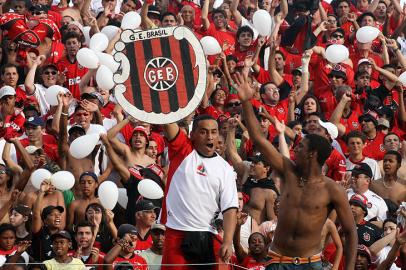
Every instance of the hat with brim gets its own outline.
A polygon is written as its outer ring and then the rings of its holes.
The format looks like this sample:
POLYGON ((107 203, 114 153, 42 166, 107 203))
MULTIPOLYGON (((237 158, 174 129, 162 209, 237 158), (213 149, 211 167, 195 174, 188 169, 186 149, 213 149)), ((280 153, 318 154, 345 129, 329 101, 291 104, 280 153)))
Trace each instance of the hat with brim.
POLYGON ((369 113, 366 113, 364 114, 360 116, 359 116, 358 120, 361 124, 361 122, 367 120, 371 120, 374 124, 376 126, 378 125, 378 121, 374 116, 369 113))
POLYGON ((351 174, 355 176, 357 176, 361 174, 363 174, 371 178, 373 177, 372 169, 371 168, 368 164, 364 163, 359 163, 361 164, 356 164, 354 168, 350 171, 352 172, 351 174))
POLYGON ((70 242, 72 241, 71 234, 70 236, 69 232, 63 230, 61 231, 60 231, 51 235, 51 240, 53 241, 58 238, 63 238, 69 240, 70 242))

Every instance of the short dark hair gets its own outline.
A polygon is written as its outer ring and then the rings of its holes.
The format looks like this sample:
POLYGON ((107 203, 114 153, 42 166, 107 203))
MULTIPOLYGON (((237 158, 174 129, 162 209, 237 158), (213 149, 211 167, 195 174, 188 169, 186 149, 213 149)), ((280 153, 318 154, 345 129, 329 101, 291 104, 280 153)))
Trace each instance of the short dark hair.
POLYGON ((7 68, 11 68, 14 67, 17 71, 17 65, 16 65, 12 63, 8 63, 4 65, 1 67, 1 75, 4 75, 5 71, 7 68))
MULTIPOLYGON (((176 22, 178 22, 177 16, 173 13, 168 11, 166 12, 164 12, 161 16, 160 21, 162 22, 165 17, 168 16, 172 16, 174 17, 176 22)), ((126 0, 128 1, 130 0, 126 0)))
POLYGON ((316 151, 317 153, 317 161, 321 167, 323 165, 330 155, 332 151, 332 147, 330 142, 325 138, 319 135, 315 134, 309 134, 304 138, 308 140, 308 145, 309 151, 316 151))
POLYGON ((384 156, 388 155, 392 155, 396 156, 396 159, 399 165, 400 165, 402 161, 402 157, 400 153, 396 151, 392 150, 390 150, 386 152, 384 156))
POLYGON ((95 227, 90 221, 86 220, 81 220, 81 222, 80 220, 76 226, 75 225, 75 229, 74 231, 76 235, 77 233, 79 228, 84 227, 90 227, 91 229, 92 234, 94 234, 94 231, 95 227))
POLYGON ((207 120, 212 120, 216 122, 217 123, 216 119, 210 115, 205 114, 201 114, 203 115, 200 115, 194 118, 192 126, 192 132, 196 130, 199 124, 199 122, 207 120))
POLYGON ((254 232, 249 236, 248 240, 248 244, 254 235, 260 235, 263 239, 266 247, 267 243, 268 245, 267 237, 265 237, 262 233, 258 232, 254 232))
POLYGON ((357 130, 352 130, 354 131, 349 132, 346 137, 346 143, 348 144, 349 139, 352 138, 360 138, 364 144, 366 142, 366 138, 365 134, 357 130))
POLYGON ((251 37, 254 37, 254 33, 252 29, 252 28, 247 25, 246 25, 239 27, 236 33, 237 40, 241 34, 247 32, 251 34, 251 37))
POLYGON ((289 122, 288 121, 287 126, 292 129, 294 126, 298 125, 302 125, 299 121, 295 120, 289 122))
POLYGON ((354 79, 356 80, 361 76, 366 75, 370 75, 367 71, 363 70, 364 71, 357 71, 355 74, 354 79))
POLYGON ((390 132, 386 134, 383 139, 383 142, 385 142, 386 137, 391 135, 395 135, 399 140, 400 142, 400 138, 399 135, 393 132, 390 132))
POLYGON ((62 43, 65 45, 67 41, 68 40, 74 38, 76 38, 79 42, 83 43, 83 38, 79 33, 71 31, 68 32, 67 31, 65 35, 64 35, 62 39, 62 43))
POLYGON ((275 52, 275 56, 276 54, 280 54, 282 56, 283 60, 286 60, 286 57, 284 53, 280 50, 276 50, 275 52))
POLYGON ((212 19, 214 18, 215 14, 220 14, 218 13, 222 14, 226 19, 227 17, 227 15, 225 11, 221 9, 217 8, 219 9, 213 9, 212 12, 212 19))
POLYGON ((3 232, 7 231, 11 231, 15 233, 13 234, 16 234, 16 228, 12 225, 9 223, 2 223, 4 224, 0 224, 0 236, 3 232))
POLYGON ((264 94, 266 89, 265 90, 266 86, 267 86, 271 84, 275 85, 277 88, 277 86, 274 82, 270 81, 268 82, 267 82, 261 85, 260 90, 259 88, 260 95, 264 94))
POLYGON ((397 224, 397 220, 393 217, 389 217, 385 219, 383 223, 382 227, 384 227, 386 223, 391 222, 395 224, 397 224))

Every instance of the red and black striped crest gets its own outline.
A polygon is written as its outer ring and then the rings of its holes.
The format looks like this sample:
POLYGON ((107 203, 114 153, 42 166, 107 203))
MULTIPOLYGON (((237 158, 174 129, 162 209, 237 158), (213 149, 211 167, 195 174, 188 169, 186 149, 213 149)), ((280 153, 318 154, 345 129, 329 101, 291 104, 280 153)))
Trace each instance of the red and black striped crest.
POLYGON ((115 97, 124 110, 135 118, 153 124, 162 124, 175 122, 185 117, 195 110, 203 97, 206 86, 206 60, 200 43, 194 34, 188 27, 179 26, 140 31, 125 30, 121 35, 121 40, 115 44, 116 53, 114 55, 115 60, 121 63, 121 68, 113 75, 116 86, 114 90, 115 97))

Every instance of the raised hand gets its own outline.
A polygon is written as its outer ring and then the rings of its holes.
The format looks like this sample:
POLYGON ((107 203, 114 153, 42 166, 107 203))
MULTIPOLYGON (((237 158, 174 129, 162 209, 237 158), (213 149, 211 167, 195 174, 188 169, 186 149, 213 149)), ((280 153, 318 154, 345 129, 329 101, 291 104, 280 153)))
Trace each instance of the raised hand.
POLYGON ((237 91, 239 97, 242 102, 247 101, 251 99, 255 93, 255 91, 251 86, 248 80, 248 75, 244 73, 245 74, 241 74, 237 72, 233 77, 234 77, 234 82, 235 82, 233 86, 237 91))
POLYGON ((281 123, 275 116, 275 124, 274 124, 276 131, 280 134, 284 133, 286 129, 286 127, 283 120, 281 123))
POLYGON ((17 248, 16 253, 20 254, 24 253, 31 244, 31 241, 21 241, 17 243, 17 248))
POLYGON ((17 190, 19 189, 14 189, 11 194, 10 201, 13 203, 15 203, 19 198, 21 194, 21 191, 17 190))
POLYGON ((87 111, 91 112, 95 112, 99 110, 99 109, 98 105, 87 100, 83 100, 81 101, 80 102, 80 106, 86 110, 87 111))

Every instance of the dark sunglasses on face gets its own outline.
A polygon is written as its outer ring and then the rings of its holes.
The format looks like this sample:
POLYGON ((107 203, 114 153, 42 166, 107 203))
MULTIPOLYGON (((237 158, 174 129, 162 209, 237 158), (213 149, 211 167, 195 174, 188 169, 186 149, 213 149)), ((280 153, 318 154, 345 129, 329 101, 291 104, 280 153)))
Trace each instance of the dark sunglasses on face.
POLYGON ((227 106, 228 107, 237 107, 241 105, 241 103, 239 102, 230 102, 232 103, 228 103, 227 106))
POLYGON ((35 15, 41 15, 46 13, 43 11, 33 11, 32 14, 35 15))
POLYGON ((364 122, 372 122, 372 119, 368 118, 363 118, 362 119, 361 118, 359 122, 361 123, 364 122))
POLYGON ((341 38, 339 39, 343 38, 343 36, 338 34, 333 34, 332 37, 335 38, 341 38))
POLYGON ((58 73, 55 71, 45 71, 44 74, 47 75, 51 75, 49 74, 54 75, 55 75, 58 73))

